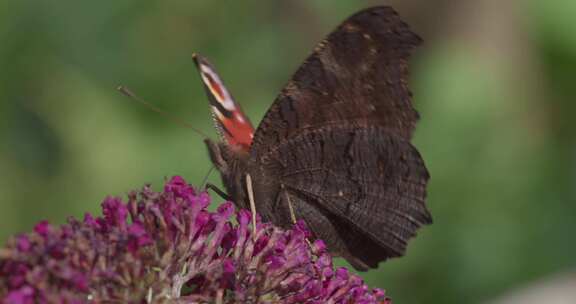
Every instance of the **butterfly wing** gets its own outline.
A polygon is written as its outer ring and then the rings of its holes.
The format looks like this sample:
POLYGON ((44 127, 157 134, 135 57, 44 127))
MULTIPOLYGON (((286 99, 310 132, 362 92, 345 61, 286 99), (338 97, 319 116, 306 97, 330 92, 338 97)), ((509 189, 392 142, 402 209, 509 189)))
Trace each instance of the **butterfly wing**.
POLYGON ((425 204, 426 186, 429 175, 419 154, 409 142, 419 115, 412 106, 411 94, 407 86, 407 61, 411 52, 421 41, 390 7, 377 7, 364 10, 350 17, 322 42, 300 68, 275 101, 256 131, 250 152, 253 163, 252 175, 259 177, 255 186, 257 209, 274 222, 286 225, 289 215, 288 204, 292 205, 296 217, 306 221, 316 236, 325 240, 330 250, 342 255, 358 269, 365 270, 370 267, 377 267, 378 262, 404 253, 408 239, 415 235, 417 228, 432 221, 425 204))
POLYGON ((261 160, 261 167, 269 179, 278 179, 280 184, 280 200, 275 207, 275 212, 287 214, 286 205, 292 204, 296 218, 305 220, 317 236, 327 242, 329 248, 353 262, 357 268, 377 267, 378 262, 388 258, 403 255, 408 241, 422 225, 431 223, 431 217, 425 206, 426 186, 429 175, 417 150, 406 140, 399 135, 387 132, 383 127, 360 128, 346 124, 335 127, 327 127, 303 132, 281 143, 261 160))
POLYGON ((414 48, 421 43, 421 39, 411 31, 391 7, 374 7, 359 12, 349 18, 316 47, 315 51, 310 55, 288 83, 265 115, 255 134, 250 153, 257 158, 264 154, 282 141, 304 130, 329 125, 336 125, 342 122, 364 125, 379 125, 407 139, 411 138, 418 115, 412 105, 411 94, 407 85, 408 66, 407 59, 414 48))
POLYGON ((204 85, 205 90, 209 99, 212 112, 216 128, 220 136, 230 145, 237 146, 246 151, 248 151, 252 141, 254 129, 249 119, 243 112, 239 104, 233 98, 213 66, 207 59, 197 54, 193 54, 193 58, 199 72, 204 85))

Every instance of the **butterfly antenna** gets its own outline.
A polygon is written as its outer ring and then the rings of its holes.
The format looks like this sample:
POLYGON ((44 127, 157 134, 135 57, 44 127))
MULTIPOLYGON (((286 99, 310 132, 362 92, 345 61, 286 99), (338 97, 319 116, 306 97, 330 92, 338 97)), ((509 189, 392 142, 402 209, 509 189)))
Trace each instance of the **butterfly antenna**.
POLYGON ((152 104, 147 102, 135 94, 128 88, 124 86, 118 86, 117 89, 119 92, 133 100, 142 104, 151 110, 180 125, 184 127, 188 128, 192 130, 204 138, 209 138, 206 134, 192 126, 192 125, 181 119, 175 116, 168 114, 152 104))

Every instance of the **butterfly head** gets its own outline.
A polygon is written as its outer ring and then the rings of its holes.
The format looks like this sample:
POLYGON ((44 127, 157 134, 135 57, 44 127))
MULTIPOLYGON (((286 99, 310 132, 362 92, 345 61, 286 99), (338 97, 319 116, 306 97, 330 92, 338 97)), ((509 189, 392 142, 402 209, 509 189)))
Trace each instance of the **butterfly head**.
POLYGON ((239 105, 233 98, 214 68, 207 59, 197 54, 193 54, 193 58, 202 80, 210 102, 210 106, 216 129, 222 139, 229 145, 247 152, 250 147, 254 133, 254 129, 250 121, 244 113, 239 105))

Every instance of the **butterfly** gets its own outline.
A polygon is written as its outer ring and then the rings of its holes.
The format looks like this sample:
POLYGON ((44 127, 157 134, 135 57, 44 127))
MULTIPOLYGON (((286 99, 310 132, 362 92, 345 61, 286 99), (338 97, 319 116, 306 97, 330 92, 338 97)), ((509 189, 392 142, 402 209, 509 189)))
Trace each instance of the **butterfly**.
POLYGON ((407 61, 413 50, 421 41, 391 7, 372 7, 361 11, 348 18, 320 43, 293 76, 273 103, 256 129, 229 92, 212 64, 204 57, 195 54, 194 59, 209 99, 210 106, 221 141, 205 140, 212 162, 220 173, 228 196, 241 208, 248 208, 250 204, 248 187, 252 186, 254 205, 263 219, 281 227, 289 227, 297 220, 304 220, 315 238, 323 239, 331 253, 342 256, 357 269, 362 271, 378 267, 379 262, 404 254, 409 240, 421 226, 432 223, 432 219, 425 203, 429 174, 420 154, 410 142, 419 116, 412 104, 412 96, 407 84, 408 68, 407 61))

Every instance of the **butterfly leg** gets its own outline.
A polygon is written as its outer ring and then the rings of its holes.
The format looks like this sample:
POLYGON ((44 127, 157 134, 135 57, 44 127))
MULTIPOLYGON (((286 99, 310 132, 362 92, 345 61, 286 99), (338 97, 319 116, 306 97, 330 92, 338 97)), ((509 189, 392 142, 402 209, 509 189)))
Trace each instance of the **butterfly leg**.
MULTIPOLYGON (((295 225, 297 223, 297 219, 292 204, 290 197, 287 191, 286 192, 283 184, 281 184, 281 188, 284 194, 285 195, 289 210, 291 219, 293 224, 295 225)), ((308 245, 310 249, 312 249, 312 245, 311 241, 307 238, 305 240, 308 245)))
POLYGON ((286 192, 283 184, 281 184, 281 188, 285 196, 287 201, 291 219, 293 224, 296 224, 297 220, 295 214, 292 204, 292 203, 288 194, 287 191, 286 192))
POLYGON ((252 217, 253 230, 253 234, 254 240, 256 237, 256 208, 254 199, 254 195, 252 181, 250 174, 246 174, 246 180, 247 192, 249 200, 252 217))
POLYGON ((232 198, 222 190, 220 189, 216 186, 210 183, 207 183, 205 187, 205 191, 209 189, 213 191, 225 200, 230 201, 232 201, 232 198))

